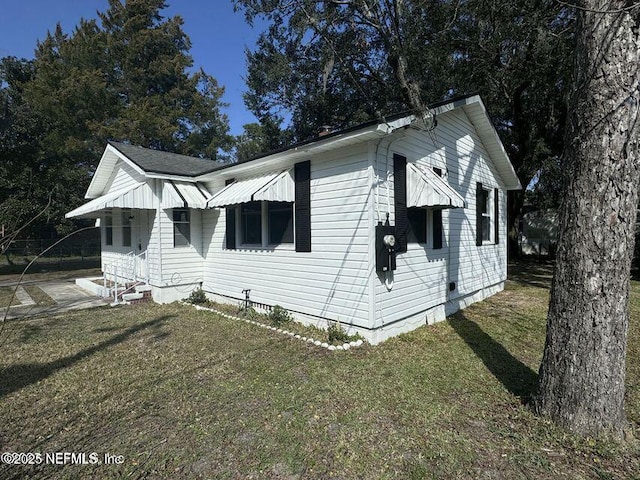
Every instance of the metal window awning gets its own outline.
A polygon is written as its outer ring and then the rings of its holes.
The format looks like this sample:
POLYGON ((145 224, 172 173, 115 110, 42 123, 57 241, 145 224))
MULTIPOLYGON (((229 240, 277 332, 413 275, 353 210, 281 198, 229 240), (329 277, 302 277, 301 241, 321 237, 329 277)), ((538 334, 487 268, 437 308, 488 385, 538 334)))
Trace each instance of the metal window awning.
POLYGON ((407 163, 407 207, 462 208, 466 205, 463 197, 446 183, 447 182, 430 169, 419 166, 412 163, 407 163))
POLYGON ((190 208, 203 209, 207 208, 207 201, 211 196, 204 186, 199 183, 195 183, 171 181, 164 181, 161 208, 165 209, 172 208, 190 208))
POLYGON ((98 212, 105 209, 114 208, 147 209, 155 209, 155 196, 151 187, 145 182, 141 182, 117 191, 111 192, 92 200, 85 204, 65 214, 65 218, 88 217, 96 217, 98 212))
POLYGON ((222 207, 255 201, 265 201, 294 202, 295 198, 295 187, 291 169, 235 181, 228 185, 210 199, 207 203, 207 207, 221 208, 222 207))

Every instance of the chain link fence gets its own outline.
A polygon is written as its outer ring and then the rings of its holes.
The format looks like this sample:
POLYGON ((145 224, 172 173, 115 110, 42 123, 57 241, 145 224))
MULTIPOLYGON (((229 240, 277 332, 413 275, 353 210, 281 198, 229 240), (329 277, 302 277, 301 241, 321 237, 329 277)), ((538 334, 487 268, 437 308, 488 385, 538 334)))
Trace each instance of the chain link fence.
POLYGON ((30 268, 30 271, 70 270, 99 267, 101 250, 100 243, 100 233, 98 229, 94 229, 70 238, 52 247, 59 239, 37 239, 13 240, 0 259, 0 273, 16 273, 22 271, 27 264, 38 257, 30 268))

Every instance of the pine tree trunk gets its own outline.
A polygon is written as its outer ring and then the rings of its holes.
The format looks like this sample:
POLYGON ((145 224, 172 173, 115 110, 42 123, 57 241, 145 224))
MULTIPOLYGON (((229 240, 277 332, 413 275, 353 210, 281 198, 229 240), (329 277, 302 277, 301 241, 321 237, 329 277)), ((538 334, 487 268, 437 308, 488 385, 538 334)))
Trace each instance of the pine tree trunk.
POLYGON ((578 34, 564 158, 567 172, 567 189, 561 210, 558 249, 547 322, 547 336, 540 372, 538 393, 533 406, 541 415, 547 415, 563 427, 582 435, 597 435, 605 433, 622 436, 627 421, 624 412, 626 347, 629 311, 630 270, 634 239, 640 170, 638 155, 638 94, 639 65, 638 20, 640 9, 629 10, 630 2, 618 1, 586 0, 578 3, 578 34), (614 10, 618 13, 599 13, 614 10))
POLYGON ((523 191, 508 191, 507 198, 507 257, 509 261, 520 258, 520 246, 519 242, 520 226, 519 224, 525 196, 523 191))

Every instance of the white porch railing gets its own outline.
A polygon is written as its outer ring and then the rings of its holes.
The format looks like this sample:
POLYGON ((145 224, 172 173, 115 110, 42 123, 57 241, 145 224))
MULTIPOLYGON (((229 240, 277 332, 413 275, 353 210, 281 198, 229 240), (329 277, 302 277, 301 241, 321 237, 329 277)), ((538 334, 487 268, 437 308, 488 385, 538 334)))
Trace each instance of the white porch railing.
POLYGON ((135 282, 140 282, 149 283, 149 272, 148 257, 147 250, 137 255, 133 252, 121 255, 114 256, 105 261, 103 265, 104 281, 104 291, 106 296, 112 296, 112 292, 117 303, 117 296, 125 292, 118 291, 128 283, 135 282), (113 282, 113 287, 108 289, 107 285, 108 280, 113 282))

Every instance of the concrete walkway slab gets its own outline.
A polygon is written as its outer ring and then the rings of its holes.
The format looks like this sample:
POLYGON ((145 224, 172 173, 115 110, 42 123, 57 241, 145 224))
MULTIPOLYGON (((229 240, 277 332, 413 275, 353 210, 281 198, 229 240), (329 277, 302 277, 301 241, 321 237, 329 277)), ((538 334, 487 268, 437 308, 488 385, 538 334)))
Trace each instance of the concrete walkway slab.
POLYGON ((20 303, 20 305, 25 306, 35 305, 34 301, 24 288, 22 286, 18 286, 15 292, 15 296, 20 303))
MULTIPOLYGON (((34 304, 32 299, 31 305, 19 305, 10 308, 7 315, 7 319, 21 318, 45 314, 50 315, 72 310, 91 308, 108 305, 108 302, 101 298, 92 295, 75 284, 74 280, 48 280, 50 281, 32 282, 52 298, 56 304, 48 306, 39 306, 34 304)), ((18 286, 18 291, 22 288, 18 286)))

